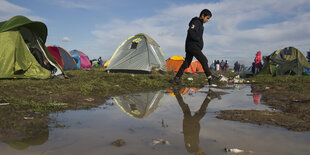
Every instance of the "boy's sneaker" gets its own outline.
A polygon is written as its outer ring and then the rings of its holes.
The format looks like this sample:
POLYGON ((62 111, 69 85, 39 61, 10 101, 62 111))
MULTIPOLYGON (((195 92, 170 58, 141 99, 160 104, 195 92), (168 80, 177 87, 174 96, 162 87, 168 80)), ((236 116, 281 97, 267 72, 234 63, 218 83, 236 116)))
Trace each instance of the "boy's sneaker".
POLYGON ((213 83, 213 77, 211 75, 207 78, 208 84, 209 85, 214 87, 218 86, 217 85, 213 83))
POLYGON ((184 85, 182 82, 180 77, 174 77, 173 83, 177 85, 184 85))

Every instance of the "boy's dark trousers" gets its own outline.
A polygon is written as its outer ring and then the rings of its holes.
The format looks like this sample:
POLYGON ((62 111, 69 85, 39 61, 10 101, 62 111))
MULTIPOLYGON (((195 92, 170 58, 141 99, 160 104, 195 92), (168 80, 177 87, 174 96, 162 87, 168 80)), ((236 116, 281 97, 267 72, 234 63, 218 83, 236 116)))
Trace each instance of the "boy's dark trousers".
POLYGON ((191 51, 186 51, 186 55, 185 60, 179 70, 177 74, 176 75, 177 78, 180 78, 183 74, 185 69, 188 68, 192 61, 193 57, 195 57, 201 64, 203 68, 206 75, 206 77, 208 77, 212 74, 208 66, 208 61, 206 57, 201 51, 202 50, 195 50, 191 51))

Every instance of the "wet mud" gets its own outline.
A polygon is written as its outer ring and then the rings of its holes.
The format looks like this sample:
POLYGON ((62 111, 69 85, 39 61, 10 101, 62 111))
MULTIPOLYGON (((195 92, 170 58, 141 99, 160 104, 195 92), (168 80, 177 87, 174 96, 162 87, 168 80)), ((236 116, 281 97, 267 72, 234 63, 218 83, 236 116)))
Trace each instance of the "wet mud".
POLYGON ((221 111, 217 118, 226 120, 230 120, 243 122, 252 123, 260 125, 270 125, 282 127, 294 131, 310 131, 310 85, 305 83, 301 84, 295 83, 297 84, 257 84, 251 86, 252 91, 253 99, 260 100, 259 103, 269 106, 274 110, 270 111, 244 110, 229 110, 221 111))

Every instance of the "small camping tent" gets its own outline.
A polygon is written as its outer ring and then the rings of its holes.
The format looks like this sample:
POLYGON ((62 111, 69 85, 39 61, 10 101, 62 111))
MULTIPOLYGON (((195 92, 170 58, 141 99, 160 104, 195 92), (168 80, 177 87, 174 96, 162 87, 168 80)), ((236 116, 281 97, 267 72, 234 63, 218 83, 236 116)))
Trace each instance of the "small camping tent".
POLYGON ((309 70, 310 69, 310 65, 309 63, 301 52, 297 49, 293 47, 286 47, 286 48, 278 50, 277 50, 270 55, 266 57, 264 57, 264 61, 263 68, 261 72, 262 73, 268 73, 274 75, 301 75, 305 73, 305 69, 309 70))
POLYGON ((73 57, 75 61, 78 68, 85 69, 92 69, 92 65, 90 61, 88 56, 82 52, 77 50, 73 50, 71 51, 70 52, 71 56, 73 57))
MULTIPOLYGON (((59 46, 47 46, 47 48, 52 54, 54 53, 59 53, 61 60, 60 64, 61 63, 63 63, 63 65, 59 64, 60 65, 63 67, 63 70, 72 70, 77 69, 77 66, 75 61, 72 57, 70 53, 68 52, 63 48, 59 46)), ((54 55, 53 56, 54 58, 59 61, 60 60, 56 59, 54 55)), ((59 54, 55 54, 57 55, 59 54)))
POLYGON ((110 60, 108 67, 107 66, 107 71, 116 72, 123 72, 144 73, 150 73, 154 69, 158 71, 166 71, 166 65, 163 52, 158 44, 151 38, 145 34, 137 34, 125 40, 117 49, 114 53, 110 60))
POLYGON ((149 92, 139 93, 127 95, 121 95, 113 98, 114 100, 121 109, 127 114, 133 117, 141 119, 146 117, 152 113, 160 104, 164 95, 163 89, 159 91, 153 92, 149 92))
POLYGON ((45 24, 41 22, 36 21, 32 21, 27 18, 23 16, 16 16, 6 21, 0 22, 0 78, 31 78, 44 79, 49 78, 53 76, 62 76, 63 72, 61 68, 53 57, 48 51, 44 45, 47 37, 47 28, 45 24), (50 69, 54 71, 47 70, 44 64, 48 64, 50 69), (31 53, 32 52, 34 53, 35 50, 36 55, 31 53))
POLYGON ((168 71, 177 72, 183 63, 184 62, 184 58, 181 56, 172 56, 172 57, 166 60, 167 68, 168 71))
MULTIPOLYGON (((170 71, 174 72, 176 74, 183 63, 185 59, 181 56, 172 56, 172 57, 166 60, 167 66, 167 70, 170 71)), ((199 73, 203 73, 204 71, 202 67, 202 66, 198 60, 194 60, 196 61, 191 62, 190 66, 184 70, 184 73, 189 73, 197 75, 195 74, 199 73)))
POLYGON ((61 67, 63 70, 64 63, 61 57, 60 53, 57 48, 58 47, 47 46, 47 48, 52 55, 55 59, 57 62, 61 67))

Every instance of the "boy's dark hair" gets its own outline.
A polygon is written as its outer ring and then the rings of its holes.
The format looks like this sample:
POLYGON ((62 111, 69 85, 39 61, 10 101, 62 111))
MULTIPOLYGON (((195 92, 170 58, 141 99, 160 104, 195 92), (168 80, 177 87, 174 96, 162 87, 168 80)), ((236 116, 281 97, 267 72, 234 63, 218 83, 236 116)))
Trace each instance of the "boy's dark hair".
POLYGON ((205 17, 208 16, 212 17, 212 14, 210 10, 206 9, 205 9, 201 11, 200 16, 200 18, 203 14, 205 17))

